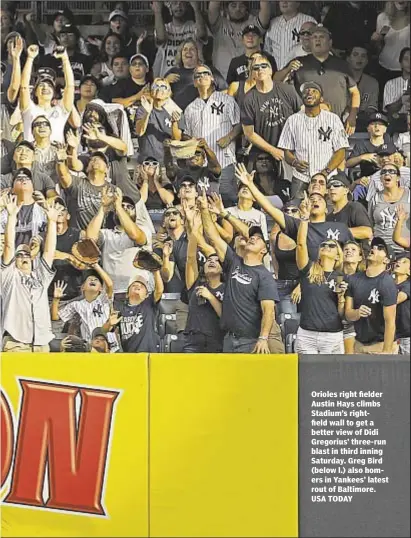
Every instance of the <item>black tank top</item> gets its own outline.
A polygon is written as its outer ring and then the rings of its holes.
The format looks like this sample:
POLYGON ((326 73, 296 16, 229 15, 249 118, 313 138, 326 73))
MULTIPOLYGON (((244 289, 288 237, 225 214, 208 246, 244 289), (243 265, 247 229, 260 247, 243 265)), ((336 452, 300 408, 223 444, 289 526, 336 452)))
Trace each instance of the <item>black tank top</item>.
POLYGON ((296 262, 296 247, 291 250, 281 250, 278 245, 278 240, 281 233, 280 231, 276 236, 274 244, 274 253, 276 258, 278 262, 278 280, 295 280, 299 279, 299 273, 296 262))

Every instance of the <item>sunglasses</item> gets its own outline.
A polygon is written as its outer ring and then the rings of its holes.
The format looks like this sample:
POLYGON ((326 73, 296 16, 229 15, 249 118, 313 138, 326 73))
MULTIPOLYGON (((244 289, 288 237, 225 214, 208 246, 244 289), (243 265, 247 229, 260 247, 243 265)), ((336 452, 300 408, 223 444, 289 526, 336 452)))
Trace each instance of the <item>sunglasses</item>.
POLYGON ((29 254, 25 252, 21 252, 17 254, 16 253, 16 258, 31 258, 30 254, 29 254))
POLYGON ((340 188, 345 186, 341 183, 338 183, 336 182, 331 184, 330 183, 329 188, 340 188))
POLYGON ((124 203, 123 201, 122 206, 124 209, 128 209, 132 210, 136 207, 135 206, 129 203, 125 202, 124 203))
POLYGON ((376 248, 377 250, 386 252, 386 249, 384 245, 376 244, 378 245, 372 245, 374 246, 371 248, 376 248))
POLYGON ((194 79, 199 79, 203 77, 210 76, 211 76, 211 73, 208 71, 201 71, 203 72, 198 72, 194 75, 194 79))
POLYGON ((31 180, 28 176, 24 175, 25 176, 17 176, 14 181, 15 182, 31 181, 31 180))
POLYGON ((336 249, 337 247, 338 246, 334 243, 328 242, 324 242, 320 244, 320 248, 323 248, 327 247, 331 249, 336 249))
POLYGON ((33 124, 33 127, 50 127, 50 126, 49 122, 45 121, 39 121, 41 122, 37 122, 33 124))
POLYGON ((163 84, 153 84, 152 87, 153 90, 165 90, 165 91, 169 89, 167 85, 163 84))
POLYGON ((285 208, 284 211, 285 213, 289 213, 296 214, 300 211, 299 210, 298 208, 293 208, 289 207, 291 208, 285 208))
POLYGON ((257 64, 253 65, 252 70, 255 71, 259 71, 260 69, 265 70, 269 68, 270 67, 268 63, 263 63, 261 64, 257 64))
POLYGON ((155 161, 144 161, 143 164, 143 166, 152 167, 157 167, 159 166, 159 162, 155 161))
POLYGON ((309 36, 313 35, 312 34, 311 32, 307 31, 303 31, 299 33, 299 35, 304 37, 309 36))
POLYGON ((381 170, 380 174, 381 176, 390 175, 396 175, 398 174, 397 170, 393 169, 384 169, 386 170, 381 170))
POLYGON ((176 216, 180 215, 180 213, 176 210, 172 210, 174 211, 170 211, 165 213, 164 214, 165 217, 176 216))
POLYGON ((190 183, 182 183, 180 186, 180 188, 194 188, 195 186, 194 184, 190 183))

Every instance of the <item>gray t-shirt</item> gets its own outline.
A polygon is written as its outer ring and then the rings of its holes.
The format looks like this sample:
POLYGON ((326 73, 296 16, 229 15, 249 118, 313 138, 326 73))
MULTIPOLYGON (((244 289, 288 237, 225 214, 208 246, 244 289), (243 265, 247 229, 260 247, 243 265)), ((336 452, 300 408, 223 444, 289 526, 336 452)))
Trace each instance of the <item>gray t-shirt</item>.
POLYGON ((9 265, 1 264, 2 306, 3 330, 7 331, 17 342, 39 346, 47 345, 54 337, 51 327, 51 322, 48 298, 48 288, 54 278, 55 272, 41 257, 35 268, 30 275, 26 275, 16 267, 14 259, 9 265))
POLYGON ((388 202, 384 200, 384 192, 378 192, 371 201, 369 205, 369 213, 373 226, 374 236, 383 238, 396 252, 401 252, 404 250, 393 241, 393 233, 397 221, 396 208, 402 204, 408 215, 408 217, 404 224, 400 235, 404 237, 409 236, 410 232, 410 222, 409 218, 410 214, 410 191, 408 188, 404 188, 404 192, 400 200, 396 202, 388 202))
POLYGON ((106 182, 104 185, 98 186, 92 185, 87 178, 79 177, 72 177, 72 183, 70 187, 64 190, 65 194, 66 194, 70 213, 76 220, 75 226, 81 229, 86 229, 90 222, 97 213, 100 207, 103 188, 110 183, 106 182))

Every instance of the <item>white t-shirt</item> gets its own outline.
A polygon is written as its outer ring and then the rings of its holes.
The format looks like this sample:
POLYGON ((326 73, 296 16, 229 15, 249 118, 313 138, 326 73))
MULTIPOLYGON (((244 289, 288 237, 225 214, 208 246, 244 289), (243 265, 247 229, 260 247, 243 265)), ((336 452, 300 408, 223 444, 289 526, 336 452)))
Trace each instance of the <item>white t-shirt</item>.
POLYGON ((391 28, 390 20, 387 14, 383 12, 378 15, 376 29, 379 33, 384 26, 390 26, 390 30, 385 36, 384 41, 384 45, 379 57, 379 62, 381 66, 388 70, 395 71, 400 71, 401 67, 399 61, 399 56, 402 49, 410 46, 410 25, 408 24, 405 28, 398 30, 391 28))
MULTIPOLYGON (((167 36, 166 42, 159 46, 153 66, 153 72, 155 77, 162 77, 173 67, 175 67, 175 62, 176 56, 182 42, 188 38, 197 39, 197 29, 195 21, 186 21, 183 25, 177 26, 172 22, 168 23, 165 25, 167 36)), ((202 57, 202 43, 198 41, 201 59, 202 57)))
POLYGON ((24 135, 24 139, 31 142, 34 140, 32 132, 32 123, 34 119, 40 116, 44 116, 49 120, 51 127, 51 141, 65 143, 64 134, 64 128, 70 114, 64 107, 62 104, 58 104, 47 110, 37 105, 31 100, 30 101, 28 108, 21 113, 23 122, 24 135))

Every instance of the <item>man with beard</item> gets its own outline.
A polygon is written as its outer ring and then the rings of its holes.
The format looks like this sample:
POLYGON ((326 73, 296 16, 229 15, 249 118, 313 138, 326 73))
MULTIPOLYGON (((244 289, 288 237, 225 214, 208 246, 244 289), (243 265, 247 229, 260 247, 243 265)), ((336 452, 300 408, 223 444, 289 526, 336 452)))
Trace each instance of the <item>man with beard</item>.
POLYGON ((293 175, 291 187, 291 198, 302 198, 311 177, 319 171, 324 171, 327 177, 335 173, 337 169, 345 161, 345 151, 349 144, 343 125, 339 117, 334 113, 320 109, 323 101, 323 94, 321 86, 314 82, 307 82, 302 85, 301 91, 304 105, 304 110, 290 116, 285 124, 278 144, 280 148, 285 150, 285 161, 293 167, 293 175))
POLYGON ((380 237, 375 237, 371 244, 371 249, 367 259, 367 268, 365 272, 359 272, 351 276, 349 280, 348 289, 346 293, 345 314, 347 320, 354 322, 356 337, 354 348, 355 354, 373 354, 377 353, 390 354, 398 354, 398 347, 395 340, 396 332, 397 286, 387 270, 394 257, 394 253, 390 246, 380 237))
POLYGON ((232 59, 243 53, 242 33, 245 27, 252 25, 257 26, 263 35, 267 29, 271 16, 270 2, 265 0, 260 0, 260 8, 258 16, 251 15, 249 11, 249 2, 242 1, 240 2, 224 2, 224 7, 226 11, 225 17, 221 12, 221 1, 210 1, 208 9, 208 18, 212 34, 214 39, 213 44, 213 54, 212 63, 226 79, 228 68, 232 59))
POLYGON ((301 109, 301 100, 292 86, 282 83, 274 82, 272 78, 273 72, 268 58, 262 54, 253 57, 252 68, 256 84, 255 88, 246 94, 241 111, 241 120, 245 136, 253 146, 250 153, 250 165, 254 162, 257 154, 262 150, 270 155, 277 161, 277 176, 281 178, 280 163, 284 158, 284 152, 278 146, 283 127, 289 116, 301 109))
MULTIPOLYGON (((120 189, 115 189, 114 196, 111 189, 105 187, 102 192, 101 205, 97 213, 87 226, 86 237, 90 238, 97 242, 102 252, 102 266, 113 281, 114 292, 116 301, 125 300, 130 278, 130 273, 133 269, 133 261, 140 247, 151 244, 151 230, 146 226, 136 224, 137 216, 136 207, 132 199, 123 196, 120 189), (115 229, 102 229, 105 217, 112 207, 116 213, 114 217, 115 229)), ((148 280, 150 275, 145 271, 136 270, 148 280)))

